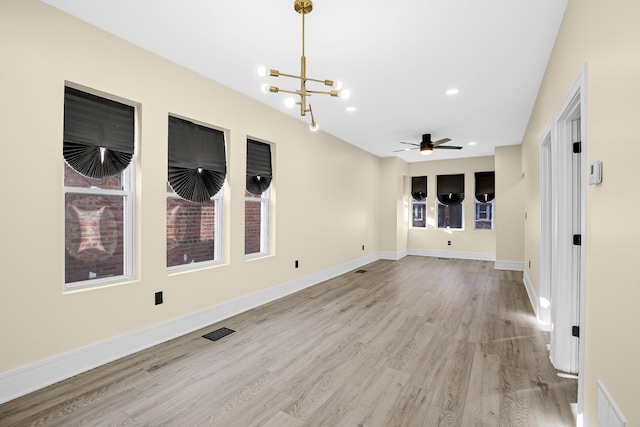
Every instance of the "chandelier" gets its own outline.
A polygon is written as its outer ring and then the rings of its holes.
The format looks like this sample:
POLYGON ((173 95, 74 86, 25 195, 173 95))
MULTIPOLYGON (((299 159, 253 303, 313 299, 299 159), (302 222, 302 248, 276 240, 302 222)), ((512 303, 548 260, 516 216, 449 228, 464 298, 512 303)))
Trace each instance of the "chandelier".
POLYGON ((311 0, 294 0, 294 10, 302 16, 302 45, 301 68, 299 75, 295 75, 283 73, 275 69, 268 69, 262 65, 258 69, 258 75, 264 77, 268 74, 272 77, 288 77, 300 80, 300 89, 296 90, 290 90, 282 89, 276 86, 271 86, 266 83, 261 86, 264 93, 275 93, 282 92, 300 96, 300 100, 296 102, 293 97, 287 97, 284 105, 291 109, 295 104, 300 105, 300 115, 305 117, 308 112, 311 117, 310 129, 315 132, 318 128, 318 124, 315 120, 311 106, 307 99, 313 94, 325 94, 334 97, 340 96, 343 99, 349 99, 350 93, 347 89, 343 89, 340 81, 316 79, 307 77, 306 71, 305 42, 305 15, 312 11, 313 5, 311 0), (313 90, 306 88, 309 82, 319 83, 332 88, 329 90, 313 90))

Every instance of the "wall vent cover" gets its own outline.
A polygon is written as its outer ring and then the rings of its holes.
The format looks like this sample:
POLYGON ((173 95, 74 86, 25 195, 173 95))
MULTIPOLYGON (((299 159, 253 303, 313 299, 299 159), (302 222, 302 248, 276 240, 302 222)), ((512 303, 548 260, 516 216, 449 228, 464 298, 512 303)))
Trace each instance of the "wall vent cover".
POLYGON ((235 331, 225 327, 221 328, 206 334, 201 337, 214 341, 216 341, 230 334, 235 332, 235 331))
POLYGON ((614 402, 611 396, 600 380, 598 380, 597 383, 596 412, 598 421, 601 427, 626 427, 626 420, 614 402))

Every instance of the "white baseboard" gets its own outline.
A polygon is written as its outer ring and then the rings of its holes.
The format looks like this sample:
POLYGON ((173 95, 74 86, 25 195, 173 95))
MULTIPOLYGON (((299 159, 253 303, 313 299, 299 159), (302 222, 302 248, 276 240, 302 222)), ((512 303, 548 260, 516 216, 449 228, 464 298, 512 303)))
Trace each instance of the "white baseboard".
POLYGON ((535 294, 532 287, 530 280, 525 270, 523 276, 523 280, 526 291, 531 305, 538 322, 539 327, 541 330, 549 332, 552 326, 541 319, 540 304, 540 300, 535 294))
POLYGON ((397 252, 380 252, 380 259, 392 260, 396 260, 396 261, 401 259, 408 255, 407 250, 403 250, 405 251, 397 252))
POLYGON ((529 280, 526 270, 523 275, 523 280, 529 299, 531 305, 534 311, 536 318, 539 319, 539 306, 538 299, 533 290, 530 279, 529 280))
POLYGON ((523 271, 524 271, 524 262, 512 261, 497 261, 499 260, 495 261, 495 269, 500 270, 523 271))
POLYGON ((334 267, 261 291, 145 328, 111 339, 59 355, 0 374, 0 404, 131 354, 178 337, 221 321, 230 317, 348 272, 380 259, 380 254, 374 254, 334 267))
POLYGON ((408 255, 423 256, 431 257, 448 258, 463 259, 487 261, 495 261, 495 255, 496 254, 492 253, 469 252, 438 250, 416 249, 408 249, 408 255))

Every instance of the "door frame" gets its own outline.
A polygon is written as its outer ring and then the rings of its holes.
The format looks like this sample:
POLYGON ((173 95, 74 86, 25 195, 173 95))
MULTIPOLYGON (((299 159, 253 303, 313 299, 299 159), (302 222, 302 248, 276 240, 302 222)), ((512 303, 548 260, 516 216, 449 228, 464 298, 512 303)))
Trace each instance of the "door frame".
POLYGON ((552 134, 553 130, 552 122, 550 121, 545 130, 540 140, 540 228, 541 232, 540 237, 540 266, 539 285, 538 308, 537 316, 539 322, 544 329, 549 331, 551 323, 551 287, 553 259, 551 253, 553 236, 557 234, 554 230, 552 195, 552 162, 551 141, 555 139, 552 134))
MULTIPOLYGON (((577 228, 575 223, 574 208, 576 201, 573 167, 572 139, 571 126, 572 121, 580 116, 581 105, 579 92, 573 94, 568 103, 562 106, 554 119, 555 139, 551 145, 552 169, 552 196, 554 233, 552 237, 551 256, 552 261, 551 270, 551 335, 550 358, 556 369, 570 373, 579 373, 579 339, 571 335, 571 326, 580 326, 579 311, 580 313, 579 282, 581 262, 575 259, 575 251, 573 237, 577 228)), ((583 251, 579 251, 581 256, 583 251)))
POLYGON ((551 326, 550 359, 557 370, 578 373, 578 415, 581 419, 584 409, 584 386, 586 275, 587 222, 586 213, 588 135, 587 130, 587 64, 584 63, 540 140, 540 205, 541 213, 540 250, 540 307, 539 318, 543 323, 546 315, 542 308, 548 295, 551 306, 548 314, 551 326), (571 120, 580 116, 581 147, 578 204, 580 223, 581 244, 577 269, 572 267, 573 249, 571 235, 575 233, 573 218, 574 201, 571 142, 571 120), (576 321, 581 329, 579 339, 572 337, 570 331, 576 321), (557 283, 571 283, 572 286, 560 287, 557 283), (572 283, 573 274, 578 274, 577 283, 572 283), (550 183, 543 181, 550 177, 550 183), (546 192, 551 188, 551 194, 546 192))

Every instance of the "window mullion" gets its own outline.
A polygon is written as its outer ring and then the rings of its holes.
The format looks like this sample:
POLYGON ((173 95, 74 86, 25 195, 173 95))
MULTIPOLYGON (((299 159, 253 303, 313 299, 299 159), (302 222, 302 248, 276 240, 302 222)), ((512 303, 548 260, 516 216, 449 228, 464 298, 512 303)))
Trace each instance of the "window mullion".
POLYGON ((132 190, 119 190, 109 189, 91 188, 71 187, 65 186, 63 191, 67 194, 78 194, 99 195, 103 195, 128 196, 132 194, 132 190))

